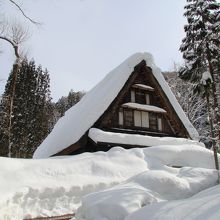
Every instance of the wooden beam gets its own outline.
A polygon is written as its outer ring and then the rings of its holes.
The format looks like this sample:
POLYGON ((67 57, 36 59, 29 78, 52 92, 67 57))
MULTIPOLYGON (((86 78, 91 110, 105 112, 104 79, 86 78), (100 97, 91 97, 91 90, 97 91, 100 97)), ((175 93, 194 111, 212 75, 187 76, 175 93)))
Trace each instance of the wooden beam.
POLYGON ((140 145, 126 144, 117 143, 103 142, 97 142, 96 145, 99 146, 106 146, 110 148, 116 146, 122 147, 126 149, 135 148, 140 148, 151 147, 149 146, 140 145))
POLYGON ((75 216, 75 213, 71 214, 68 214, 60 216, 43 217, 31 218, 26 218, 23 220, 69 220, 75 216))

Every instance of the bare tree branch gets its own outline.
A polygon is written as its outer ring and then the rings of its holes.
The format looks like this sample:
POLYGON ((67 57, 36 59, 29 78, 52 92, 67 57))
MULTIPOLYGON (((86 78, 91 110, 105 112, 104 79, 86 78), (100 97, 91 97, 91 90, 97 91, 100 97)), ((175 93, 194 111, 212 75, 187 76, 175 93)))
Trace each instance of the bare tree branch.
POLYGON ((9 43, 13 47, 14 53, 16 57, 17 61, 18 60, 21 58, 21 54, 19 50, 20 45, 26 40, 27 40, 29 34, 28 33, 28 29, 23 28, 23 26, 16 22, 11 25, 12 24, 5 24, 0 26, 0 39, 5 41, 9 43))
POLYGON ((12 4, 18 8, 18 9, 26 19, 27 19, 32 23, 36 25, 39 25, 42 24, 32 19, 28 16, 26 14, 20 6, 13 0, 9 0, 12 4))
POLYGON ((0 36, 0 39, 4 40, 10 43, 12 46, 14 50, 15 55, 17 59, 20 57, 18 51, 18 45, 13 42, 13 41, 6 37, 2 36, 0 36))

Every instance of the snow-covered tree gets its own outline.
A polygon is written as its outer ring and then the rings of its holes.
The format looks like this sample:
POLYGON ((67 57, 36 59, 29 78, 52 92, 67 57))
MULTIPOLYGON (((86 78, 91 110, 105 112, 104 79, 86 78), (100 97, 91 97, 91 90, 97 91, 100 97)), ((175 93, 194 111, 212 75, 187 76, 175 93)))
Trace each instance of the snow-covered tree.
POLYGON ((80 101, 81 97, 82 98, 84 94, 85 93, 81 91, 75 92, 71 89, 67 97, 67 104, 68 102, 67 106, 67 110, 68 109, 80 101))
POLYGON ((215 140, 219 134, 219 125, 220 121, 218 93, 217 88, 219 88, 220 60, 220 5, 214 0, 187 0, 188 4, 184 7, 186 11, 184 15, 186 16, 188 24, 184 27, 186 35, 182 42, 180 49, 183 53, 183 57, 185 60, 185 67, 180 70, 180 77, 195 84, 195 89, 194 91, 206 98, 207 106, 210 118, 210 123, 212 132, 211 133, 213 140, 215 154, 217 150, 214 139, 215 140))
POLYGON ((82 91, 75 92, 71 89, 67 97, 63 96, 55 103, 55 110, 57 113, 58 118, 57 119, 63 116, 66 111, 70 108, 77 103, 78 103, 85 93, 86 92, 82 91))
POLYGON ((185 81, 179 78, 177 72, 166 72, 165 71, 164 76, 170 87, 187 116, 198 132, 202 141, 206 143, 210 143, 210 130, 209 119, 206 105, 206 101, 201 97, 195 94, 194 91, 194 84, 190 82, 185 81))
POLYGON ((13 70, 10 75, 6 85, 5 91, 3 96, 2 111, 2 119, 1 133, 3 137, 1 143, 1 155, 7 156, 18 157, 30 157, 35 149, 42 141, 49 132, 49 123, 51 112, 54 112, 50 110, 51 102, 49 86, 49 76, 47 71, 43 71, 41 67, 36 68, 34 61, 29 62, 25 59, 21 64, 17 76, 13 108, 13 114, 11 117, 11 126, 10 130, 8 126, 10 118, 10 97, 12 92, 11 88, 13 85, 13 70), (7 144, 10 136, 10 146, 7 144))

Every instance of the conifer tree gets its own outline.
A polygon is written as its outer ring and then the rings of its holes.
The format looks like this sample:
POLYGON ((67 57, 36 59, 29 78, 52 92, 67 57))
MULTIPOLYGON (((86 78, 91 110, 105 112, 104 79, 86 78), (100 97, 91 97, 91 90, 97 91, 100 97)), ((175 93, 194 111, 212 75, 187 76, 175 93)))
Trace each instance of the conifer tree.
POLYGON ((55 108, 57 112, 57 117, 56 121, 57 120, 61 117, 64 116, 66 109, 67 111, 67 106, 68 102, 67 97, 62 96, 55 104, 55 108))
POLYGON ((182 41, 180 49, 183 53, 183 57, 185 60, 185 67, 180 70, 180 77, 195 84, 195 89, 194 91, 206 98, 208 111, 210 116, 210 123, 212 131, 211 134, 213 139, 216 167, 218 170, 217 153, 217 149, 215 143, 216 136, 220 135, 219 130, 220 117, 219 112, 219 104, 217 88, 219 88, 220 60, 220 5, 214 0, 187 0, 188 4, 184 7, 186 11, 184 15, 186 16, 188 24, 184 26, 186 37, 182 41))
POLYGON ((80 101, 83 96, 86 93, 82 91, 74 92, 71 88, 70 92, 69 92, 67 97, 63 96, 55 103, 55 108, 58 113, 58 118, 63 116, 67 110, 73 106, 80 101))
POLYGON ((80 101, 80 100, 84 94, 83 92, 79 91, 80 92, 75 92, 71 89, 67 97, 67 104, 66 109, 67 107, 66 111, 68 109, 80 101))
POLYGON ((0 147, 1 147, 0 151, 2 156, 7 156, 6 152, 11 151, 10 154, 13 157, 30 157, 35 149, 42 141, 48 133, 50 128, 49 127, 50 116, 52 111, 50 110, 51 102, 49 86, 49 76, 47 70, 43 71, 41 67, 36 67, 34 61, 23 60, 23 61, 17 75, 16 83, 16 87, 14 96, 13 113, 11 120, 11 124, 12 124, 9 135, 8 123, 10 115, 9 114, 9 108, 10 104, 8 101, 7 97, 11 97, 10 96, 11 89, 10 88, 13 83, 12 80, 12 73, 11 73, 7 82, 3 98, 2 110, 3 114, 1 133, 3 137, 0 147), (10 142, 11 147, 7 146, 7 141, 10 134, 11 144, 10 142))

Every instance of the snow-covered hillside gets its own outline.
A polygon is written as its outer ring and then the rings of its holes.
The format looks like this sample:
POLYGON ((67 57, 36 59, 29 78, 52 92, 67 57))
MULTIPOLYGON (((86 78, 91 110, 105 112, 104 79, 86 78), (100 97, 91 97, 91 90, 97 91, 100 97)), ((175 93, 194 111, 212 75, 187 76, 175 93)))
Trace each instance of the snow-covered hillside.
POLYGON ((217 182, 217 171, 214 170, 213 153, 206 149, 197 145, 189 144, 176 146, 172 145, 156 146, 148 148, 126 150, 117 146, 108 152, 85 153, 80 155, 55 158, 33 160, 0 158, 0 219, 20 219, 41 216, 55 216, 70 213, 76 213, 76 219, 81 220, 134 220, 145 219, 145 216, 152 216, 148 219, 185 219, 189 216, 191 217, 187 219, 216 219, 218 211, 216 207, 220 205, 220 191, 217 182), (174 168, 171 166, 182 166, 182 168, 174 168), (203 206, 204 208, 198 209, 198 206, 203 206), (206 190, 205 189, 215 186, 216 187, 206 190), (199 211, 194 211, 195 207, 199 211))

